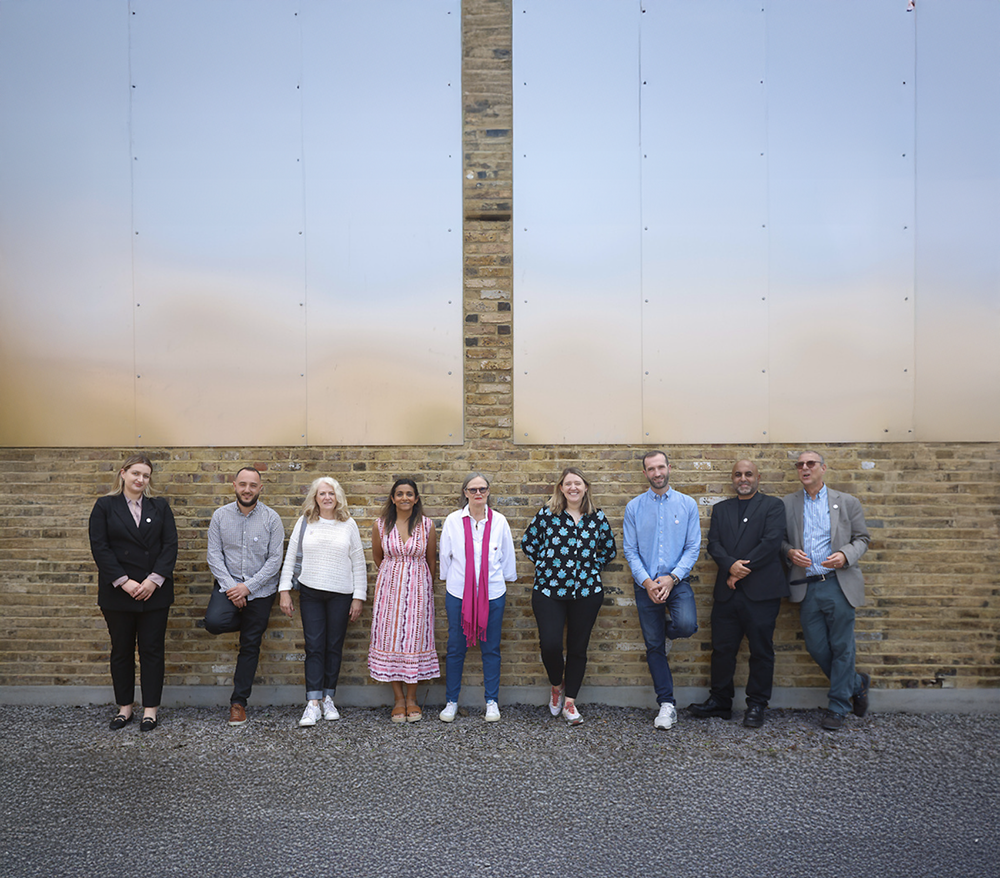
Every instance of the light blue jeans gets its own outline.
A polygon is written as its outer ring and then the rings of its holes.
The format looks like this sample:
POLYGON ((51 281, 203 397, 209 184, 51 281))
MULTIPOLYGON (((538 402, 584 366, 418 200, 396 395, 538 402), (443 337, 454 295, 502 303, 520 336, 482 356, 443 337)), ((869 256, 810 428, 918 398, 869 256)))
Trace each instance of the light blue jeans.
POLYGON ((855 610, 846 599, 835 575, 821 582, 808 583, 805 599, 800 603, 800 619, 806 648, 813 659, 830 681, 829 694, 829 710, 842 716, 852 711, 851 698, 861 687, 861 679, 855 670, 855 610))
MULTIPOLYGON (((468 643, 462 627, 462 600, 448 593, 445 599, 449 633, 446 660, 446 701, 458 703, 468 643)), ((485 699, 489 701, 498 701, 501 660, 500 646, 502 622, 506 598, 506 594, 490 601, 485 641, 480 641, 484 677, 485 699)))

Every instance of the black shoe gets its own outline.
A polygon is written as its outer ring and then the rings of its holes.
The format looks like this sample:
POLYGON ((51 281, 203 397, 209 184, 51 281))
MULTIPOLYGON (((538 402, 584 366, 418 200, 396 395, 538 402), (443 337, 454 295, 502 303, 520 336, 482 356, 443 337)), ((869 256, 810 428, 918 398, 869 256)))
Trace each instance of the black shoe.
POLYGON ((140 724, 140 732, 146 732, 154 730, 157 726, 157 719, 150 717, 144 717, 140 724))
POLYGON ((844 717, 829 710, 825 710, 821 718, 820 723, 821 727, 826 730, 833 731, 840 730, 844 722, 844 717))
POLYGON ((743 725, 748 728, 760 728, 764 723, 764 714, 765 710, 764 706, 757 704, 749 705, 744 715, 743 725))
POLYGON ((689 713, 698 718, 720 717, 727 720, 731 718, 732 711, 730 706, 725 705, 713 696, 709 696, 707 700, 699 704, 691 704, 688 708, 689 713))
POLYGON ((854 715, 860 718, 865 716, 868 710, 869 702, 870 675, 861 672, 859 675, 862 681, 860 690, 852 696, 852 711, 854 715))
POLYGON ((131 714, 127 717, 122 714, 119 714, 113 718, 109 725, 109 729, 115 731, 122 729, 133 720, 134 714, 131 714))

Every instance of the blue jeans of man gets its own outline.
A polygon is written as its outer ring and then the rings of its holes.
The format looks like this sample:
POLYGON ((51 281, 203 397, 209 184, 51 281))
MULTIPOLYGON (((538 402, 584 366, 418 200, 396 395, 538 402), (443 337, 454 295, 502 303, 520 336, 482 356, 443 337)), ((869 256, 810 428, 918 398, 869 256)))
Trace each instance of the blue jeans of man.
POLYGON ((245 707, 251 693, 254 678, 258 664, 262 639, 267 628, 276 594, 249 600, 243 608, 237 608, 215 582, 205 617, 205 629, 213 635, 240 631, 239 649, 234 676, 234 688, 230 700, 231 704, 240 704, 245 707))
MULTIPOLYGON (((462 625, 462 614, 463 600, 450 594, 446 594, 446 608, 449 632, 446 661, 446 701, 458 703, 468 643, 462 625)), ((501 663, 500 645, 502 624, 506 595, 490 600, 486 635, 486 639, 480 641, 484 679, 485 701, 498 701, 501 663)))
POLYGON ((673 680, 666 653, 666 641, 689 637, 698 630, 695 600, 689 580, 685 579, 673 588, 664 603, 655 603, 642 586, 635 584, 635 595, 640 624, 646 649, 646 656, 658 703, 676 704, 673 693, 673 680), (669 610, 669 622, 666 616, 669 610))
POLYGON ((851 696, 861 690, 862 681, 855 669, 855 610, 846 599, 835 575, 828 575, 824 581, 809 583, 806 594, 800 605, 800 620, 806 647, 810 655, 830 681, 828 697, 830 711, 843 716, 851 711, 851 696))
POLYGON ((315 589, 301 583, 299 602, 305 649, 305 680, 307 700, 321 700, 326 696, 334 697, 341 667, 343 647, 346 635, 353 595, 315 589))

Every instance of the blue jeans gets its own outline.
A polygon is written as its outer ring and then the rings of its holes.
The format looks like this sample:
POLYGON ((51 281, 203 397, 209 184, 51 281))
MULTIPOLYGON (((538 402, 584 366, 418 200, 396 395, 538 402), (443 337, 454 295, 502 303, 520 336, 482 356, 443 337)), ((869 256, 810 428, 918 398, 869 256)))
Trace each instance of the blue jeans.
POLYGON ((692 636, 697 630, 696 606, 689 580, 685 579, 673 588, 665 603, 656 604, 641 585, 635 585, 635 595, 640 624, 646 648, 647 661, 656 693, 657 702, 675 704, 672 676, 666 654, 665 643, 668 638, 673 640, 692 636), (666 617, 668 609, 670 615, 669 624, 666 617))
POLYGON ((302 584, 300 588, 300 610, 305 648, 305 680, 307 700, 321 700, 326 696, 334 697, 341 667, 343 647, 347 630, 353 595, 314 589, 302 584))
POLYGON ((855 637, 854 633, 855 611, 844 595, 834 574, 824 581, 809 583, 805 597, 800 605, 800 618, 806 648, 813 659, 830 681, 829 696, 829 710, 842 716, 851 711, 851 696, 861 689, 861 679, 855 670, 855 637))
MULTIPOLYGON (((458 703, 468 643, 462 625, 462 612, 463 600, 448 593, 445 600, 449 631, 446 662, 446 701, 458 703)), ((485 701, 498 701, 501 663, 500 643, 502 623, 506 594, 489 601, 488 619, 485 640, 480 641, 484 677, 485 701)))

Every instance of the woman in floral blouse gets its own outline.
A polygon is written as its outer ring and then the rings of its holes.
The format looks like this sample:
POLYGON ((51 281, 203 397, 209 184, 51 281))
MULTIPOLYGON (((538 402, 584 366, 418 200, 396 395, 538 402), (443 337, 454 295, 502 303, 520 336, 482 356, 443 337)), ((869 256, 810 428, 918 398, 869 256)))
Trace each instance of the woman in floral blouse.
POLYGON ((561 714, 570 725, 583 723, 575 703, 585 672, 590 635, 604 599, 600 572, 616 555, 616 544, 609 522, 592 501, 589 483, 577 467, 568 467, 563 472, 548 503, 537 512, 521 539, 521 549, 535 566, 532 606, 539 632, 541 656, 552 687, 548 708, 554 717, 561 714), (563 632, 566 628, 566 652, 563 656, 563 632))

